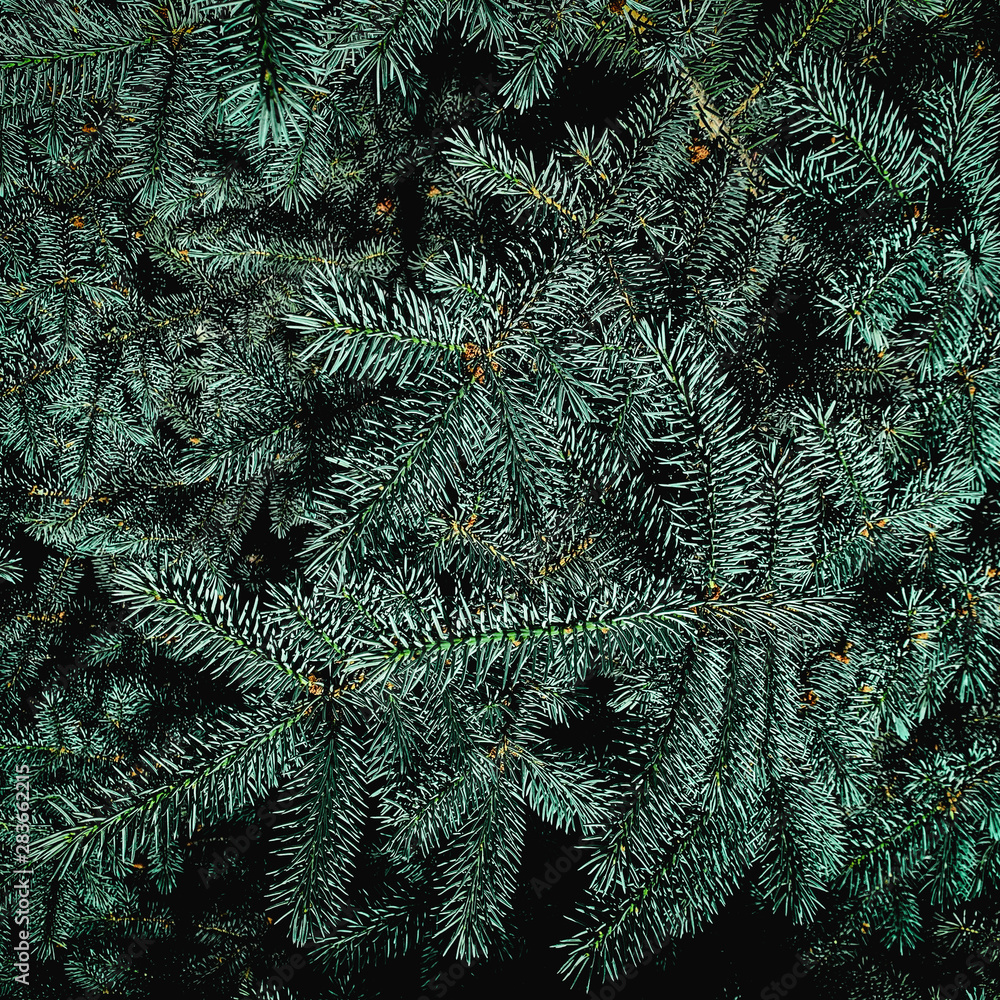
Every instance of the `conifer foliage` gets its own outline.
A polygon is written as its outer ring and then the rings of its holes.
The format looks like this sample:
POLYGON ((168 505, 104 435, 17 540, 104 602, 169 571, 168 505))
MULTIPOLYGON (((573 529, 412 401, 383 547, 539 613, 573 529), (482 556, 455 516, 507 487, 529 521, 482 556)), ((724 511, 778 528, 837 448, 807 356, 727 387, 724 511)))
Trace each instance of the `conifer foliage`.
MULTIPOLYGON (((202 997, 412 997, 452 986, 476 991, 513 969, 522 990, 534 974, 527 940, 543 929, 560 981, 578 997, 641 968, 630 997, 661 983, 683 980, 683 951, 747 886, 759 911, 785 918, 816 996, 913 998, 954 983, 978 999, 1000 985, 1000 715, 1000 354, 1000 133, 997 6, 988 0, 794 0, 775 9, 740 0, 616 3, 258 0, 8 0, 0 10, 2 449, 3 874, 7 886, 20 876, 14 771, 30 776, 30 993, 6 952, 0 992, 28 996, 151 995, 152 984, 202 997), (537 875, 568 844, 583 852, 573 889, 545 910, 537 875)), ((717 996, 765 996, 769 977, 734 979, 717 996)))

